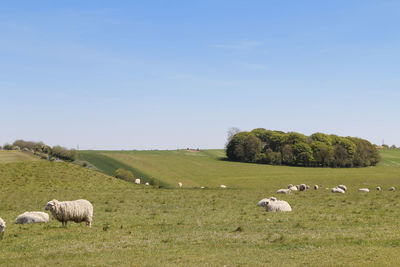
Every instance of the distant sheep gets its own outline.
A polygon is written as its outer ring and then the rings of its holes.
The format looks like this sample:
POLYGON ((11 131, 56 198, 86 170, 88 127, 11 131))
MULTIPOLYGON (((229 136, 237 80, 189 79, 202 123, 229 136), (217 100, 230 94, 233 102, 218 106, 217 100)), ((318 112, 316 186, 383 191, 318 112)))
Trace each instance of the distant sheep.
POLYGON ((5 229, 6 225, 5 221, 1 218, 0 219, 0 233, 3 233, 5 229))
POLYGON ((289 184, 288 186, 288 190, 289 189, 294 186, 291 184, 289 184))
POLYGON ((339 188, 345 191, 347 191, 347 187, 344 185, 338 185, 337 188, 339 188))
POLYGON ((293 186, 289 188, 291 191, 298 191, 298 188, 295 186, 293 186))
POLYGON ((181 182, 178 182, 178 186, 181 188, 183 185, 181 182))
POLYGON ((265 207, 267 212, 287 212, 292 211, 292 209, 288 202, 282 200, 278 200, 274 197, 271 197, 265 201, 264 207, 265 207))
POLYGON ((319 188, 319 186, 318 185, 314 185, 314 190, 318 190, 319 188))
POLYGON ((299 190, 302 191, 306 190, 306 185, 304 184, 300 184, 299 186, 299 190))
POLYGON ((395 187, 391 187, 390 186, 389 191, 395 191, 395 187))
POLYGON ((135 180, 135 184, 141 184, 141 179, 137 178, 135 180))
POLYGON ((220 188, 224 188, 224 189, 228 187, 225 185, 220 185, 220 188))
POLYGON ((89 201, 82 199, 77 200, 73 201, 65 201, 61 202, 55 199, 48 202, 44 210, 50 210, 55 219, 62 222, 62 226, 67 226, 67 221, 73 221, 79 223, 84 221, 88 227, 91 227, 92 220, 93 214, 93 205, 89 201))
POLYGON ((310 189, 310 186, 308 185, 306 185, 306 189, 310 189))
POLYGON ((290 194, 291 192, 291 190, 289 189, 280 189, 275 193, 280 194, 290 194))
POLYGON ((18 224, 37 223, 47 223, 49 220, 49 216, 47 213, 43 212, 26 212, 24 213, 19 215, 16 219, 16 223, 18 224))
POLYGON ((381 187, 377 186, 379 187, 376 187, 377 192, 378 191, 381 191, 381 187))
POLYGON ((341 188, 337 187, 333 188, 331 190, 332 193, 343 193, 344 195, 345 191, 341 188))
POLYGON ((367 188, 360 188, 359 191, 362 192, 369 192, 369 189, 367 188))
POLYGON ((149 182, 146 182, 145 185, 148 186, 150 185, 149 182))
POLYGON ((199 188, 203 189, 206 187, 202 186, 199 188))

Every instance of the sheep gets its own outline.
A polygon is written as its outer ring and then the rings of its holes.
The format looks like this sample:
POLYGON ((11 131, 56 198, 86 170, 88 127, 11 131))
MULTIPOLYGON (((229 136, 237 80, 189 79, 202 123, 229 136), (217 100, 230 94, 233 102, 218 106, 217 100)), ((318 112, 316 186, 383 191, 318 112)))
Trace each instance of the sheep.
POLYGON ((298 188, 295 186, 293 186, 289 188, 291 191, 298 191, 298 188))
POLYGON ((135 179, 135 184, 141 184, 141 180, 138 178, 135 179))
POLYGON ((181 188, 183 186, 182 182, 178 182, 178 186, 181 188))
POLYGON ((367 188, 360 188, 359 191, 362 192, 369 192, 369 189, 367 188))
POLYGON ((310 189, 310 186, 308 185, 306 185, 306 189, 310 189))
POLYGON ((47 223, 49 220, 49 216, 47 213, 43 212, 26 212, 22 214, 21 214, 16 218, 16 222, 17 224, 36 223, 47 223))
POLYGON ((319 186, 318 185, 314 185, 314 190, 318 190, 319 188, 319 186))
POLYGON ((299 186, 299 190, 302 191, 306 190, 306 185, 304 184, 300 184, 299 186))
POLYGON ((289 189, 280 189, 275 193, 280 194, 290 194, 291 192, 291 190, 289 189))
POLYGON ((390 186, 389 191, 394 191, 395 189, 395 187, 391 187, 390 186))
POLYGON ((267 204, 269 200, 268 198, 265 198, 261 200, 257 203, 257 206, 266 207, 267 204))
POLYGON ((289 184, 288 186, 288 190, 289 189, 294 186, 291 184, 289 184))
POLYGON ((146 182, 145 185, 148 186, 150 185, 149 182, 146 182))
POLYGON ((1 217, 0 220, 0 233, 3 233, 5 229, 6 225, 6 223, 1 217))
POLYGON ((199 188, 203 189, 206 187, 202 186, 199 188))
POLYGON ((345 191, 341 188, 337 187, 333 188, 331 190, 332 193, 343 193, 344 195, 345 191))
POLYGON ((264 203, 266 204, 263 204, 266 209, 267 212, 287 212, 292 211, 292 209, 288 202, 282 200, 278 200, 274 197, 272 197, 270 198, 265 200, 264 203))
POLYGON ((88 200, 82 199, 71 201, 65 201, 61 202, 55 199, 48 202, 44 210, 50 210, 54 218, 61 222, 62 222, 62 226, 67 226, 67 221, 73 221, 79 223, 84 221, 88 227, 91 227, 92 220, 93 214, 93 206, 88 200))
POLYGON ((347 187, 344 185, 338 185, 337 188, 339 188, 345 191, 347 191, 347 187))
POLYGON ((378 191, 381 191, 381 187, 377 186, 379 187, 376 187, 377 192, 378 191))
POLYGON ((219 187, 224 189, 228 187, 225 185, 219 185, 221 186, 219 187))

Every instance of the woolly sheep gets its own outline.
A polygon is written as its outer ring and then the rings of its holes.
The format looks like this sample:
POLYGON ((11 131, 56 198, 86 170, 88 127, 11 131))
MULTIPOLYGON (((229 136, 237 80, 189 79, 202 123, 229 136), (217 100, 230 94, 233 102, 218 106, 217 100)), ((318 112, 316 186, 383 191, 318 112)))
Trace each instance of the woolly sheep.
POLYGON ((178 186, 181 187, 184 185, 180 182, 178 182, 178 186))
POLYGON ((291 190, 289 189, 280 189, 275 193, 280 194, 290 194, 291 192, 291 190))
POLYGON ((146 182, 145 185, 148 186, 150 185, 149 182, 146 182))
POLYGON ((6 226, 6 225, 5 221, 1 218, 0 219, 0 233, 3 233, 6 226))
POLYGON ((394 191, 395 189, 395 187, 391 187, 390 186, 389 191, 394 191))
POLYGON ((301 191, 307 190, 306 189, 306 185, 304 184, 300 184, 299 189, 301 191))
POLYGON ((220 188, 227 188, 227 186, 225 185, 220 185, 220 188))
POLYGON ((369 192, 369 189, 367 188, 360 188, 359 191, 362 192, 369 192))
POLYGON ((203 189, 206 187, 202 186, 199 188, 203 189))
POLYGON ((298 191, 298 188, 295 186, 293 186, 289 188, 291 191, 298 191))
POLYGON ((257 203, 257 206, 266 207, 266 206, 269 201, 269 199, 267 198, 265 198, 261 200, 257 203))
POLYGON ((138 178, 135 179, 135 184, 140 184, 141 182, 142 181, 138 178))
POLYGON ((345 192, 342 188, 336 187, 334 188, 332 188, 331 191, 333 193, 345 193, 345 192))
POLYGON ((92 220, 93 214, 93 206, 88 200, 82 199, 71 201, 65 201, 61 202, 55 199, 48 202, 44 210, 50 210, 54 218, 61 222, 62 222, 62 226, 67 226, 67 221, 73 221, 79 223, 84 221, 88 227, 91 227, 92 220))
POLYGON ((347 191, 347 187, 344 185, 338 185, 337 188, 339 188, 345 191, 347 191))
POLYGON ((292 209, 288 202, 282 200, 278 200, 274 197, 270 197, 272 198, 267 199, 264 204, 267 212, 287 212, 292 211, 292 209))
POLYGON ((294 186, 291 184, 289 184, 288 186, 288 190, 289 189, 294 186))
POLYGON ((21 214, 16 218, 16 222, 17 224, 36 223, 47 223, 49 220, 49 216, 47 213, 43 212, 26 212, 22 214, 21 214))
POLYGON ((310 186, 308 185, 306 185, 306 189, 310 189, 310 186))
POLYGON ((376 187, 377 192, 378 191, 381 191, 381 187, 377 186, 379 187, 376 187))
POLYGON ((318 185, 314 185, 314 189, 317 190, 319 189, 319 186, 318 185))

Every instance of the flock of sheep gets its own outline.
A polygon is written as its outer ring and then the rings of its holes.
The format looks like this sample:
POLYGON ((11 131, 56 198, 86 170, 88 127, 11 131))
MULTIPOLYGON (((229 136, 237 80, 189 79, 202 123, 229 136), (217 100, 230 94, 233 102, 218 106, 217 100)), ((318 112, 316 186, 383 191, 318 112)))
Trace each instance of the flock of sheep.
MULTIPOLYGON (((93 215, 93 205, 89 201, 82 199, 77 200, 73 201, 63 201, 61 202, 55 199, 48 202, 44 210, 48 210, 52 213, 53 217, 62 223, 62 226, 66 226, 68 221, 73 221, 77 223, 86 222, 87 227, 91 227, 93 215)), ((44 212, 36 212, 26 212, 19 215, 16 219, 16 224, 37 223, 45 223, 49 221, 49 215, 44 212)), ((0 233, 4 233, 6 225, 5 221, 0 217, 0 233)))
MULTIPOLYGON (((260 200, 257 204, 257 206, 265 207, 267 212, 285 212, 292 211, 292 209, 288 202, 281 200, 277 200, 274 196, 269 198, 265 198, 260 200)), ((305 184, 295 185, 289 184, 287 189, 280 189, 276 191, 276 194, 289 194, 293 191, 304 191, 311 188, 310 186, 305 184)), ((347 187, 344 185, 339 185, 331 189, 331 193, 343 193, 343 194, 347 191, 347 187)), ((362 192, 369 192, 369 188, 361 188, 357 191, 362 192)), ((318 190, 319 186, 314 184, 314 190, 318 190)), ((394 191, 396 187, 391 187, 387 190, 394 191)), ((381 191, 381 187, 377 186, 376 189, 377 191, 381 191)), ((325 188, 328 189, 330 188, 325 188)))

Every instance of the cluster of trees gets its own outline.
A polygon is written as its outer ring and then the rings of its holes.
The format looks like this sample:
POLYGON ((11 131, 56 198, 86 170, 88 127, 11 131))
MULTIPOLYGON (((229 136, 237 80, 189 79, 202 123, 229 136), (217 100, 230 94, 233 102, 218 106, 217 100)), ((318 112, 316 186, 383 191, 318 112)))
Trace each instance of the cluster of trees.
POLYGON ((77 151, 73 149, 69 149, 59 146, 55 146, 51 147, 47 145, 42 142, 38 142, 21 140, 17 140, 11 144, 5 144, 3 147, 4 150, 17 150, 28 151, 34 153, 42 158, 47 158, 52 157, 57 158, 68 161, 75 161, 77 158, 77 151))
POLYGON ((335 135, 329 135, 322 133, 315 133, 310 136, 306 136, 300 133, 292 132, 287 133, 280 131, 267 130, 263 128, 258 128, 248 132, 239 132, 231 136, 228 140, 226 152, 228 159, 234 161, 280 165, 305 166, 336 167, 363 167, 376 165, 380 159, 380 155, 376 147, 368 141, 360 138, 350 137, 342 137, 335 135))

